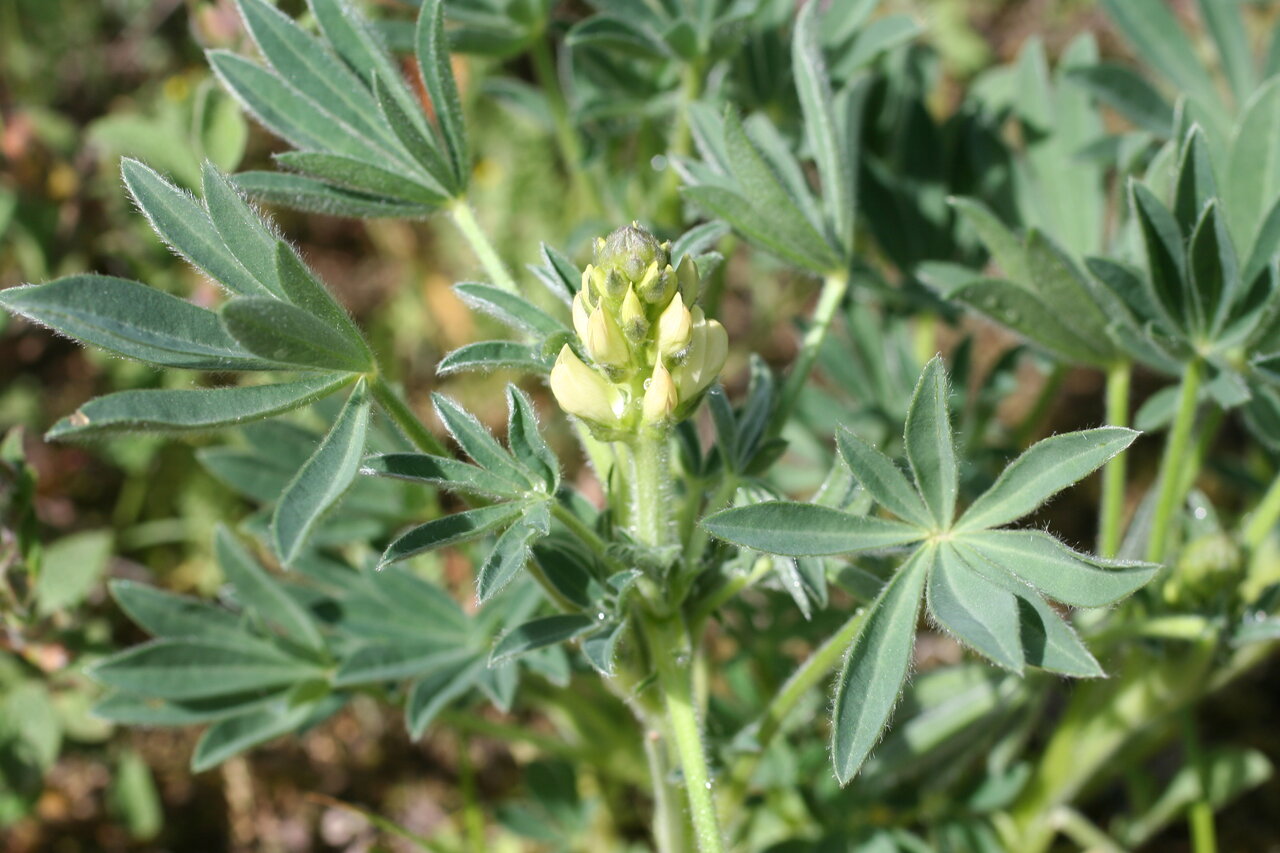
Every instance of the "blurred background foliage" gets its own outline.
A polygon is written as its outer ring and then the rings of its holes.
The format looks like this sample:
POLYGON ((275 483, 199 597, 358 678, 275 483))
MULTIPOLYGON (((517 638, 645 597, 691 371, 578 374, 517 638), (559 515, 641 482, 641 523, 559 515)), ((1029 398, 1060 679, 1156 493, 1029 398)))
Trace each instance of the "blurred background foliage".
MULTIPOLYGON (((453 850, 496 819, 487 849, 557 848, 593 820, 536 710, 521 713, 526 734, 511 741, 501 713, 449 719, 450 726, 412 743, 394 710, 364 698, 299 740, 286 740, 191 776, 187 763, 196 734, 188 730, 116 730, 88 714, 98 692, 78 671, 104 653, 139 640, 105 591, 105 578, 151 581, 177 592, 215 595, 222 584, 210 547, 215 523, 248 515, 255 507, 236 465, 267 466, 271 460, 253 453, 273 436, 249 435, 238 446, 212 449, 199 437, 182 441, 136 437, 89 446, 43 444, 40 433, 86 400, 116 390, 181 382, 180 371, 161 372, 88 350, 0 313, 0 567, 40 551, 41 572, 33 609, 0 615, 0 845, 7 851, 412 849, 402 830, 444 839, 428 849, 453 850)), ((139 158, 188 188, 197 188, 206 157, 225 170, 267 168, 279 144, 242 115, 209 74, 203 48, 245 49, 246 39, 230 0, 0 0, 0 288, 86 270, 146 281, 154 287, 212 302, 211 286, 159 243, 130 207, 118 174, 122 155, 139 158)), ((557 136, 555 105, 539 101, 531 84, 547 72, 535 32, 482 43, 489 55, 455 56, 478 158, 470 195, 505 258, 536 259, 541 242, 578 251, 623 210, 654 209, 665 171, 639 162, 613 192, 580 192, 577 180, 610 180, 601 170, 564 172, 561 161, 575 149, 557 136), (597 197, 611 199, 616 210, 597 209, 597 197)), ((471 313, 456 299, 451 283, 481 275, 455 231, 432 223, 369 222, 273 210, 280 225, 412 385, 415 400, 436 387, 495 425, 503 420, 501 378, 433 379, 433 366, 445 352, 492 332, 490 321, 471 313)), ((907 14, 931 34, 911 68, 927 69, 936 79, 917 81, 928 106, 911 133, 943 143, 955 125, 947 124, 970 85, 992 67, 1016 62, 1033 39, 1054 62, 1080 33, 1093 33, 1102 57, 1124 59, 1130 55, 1100 9, 1089 0, 888 0, 877 15, 907 14)), ((1022 353, 1008 332, 971 320, 955 343, 987 377, 981 396, 966 403, 961 435, 981 435, 986 423, 1030 424, 1045 433, 1101 422, 1100 376, 1083 371, 1057 376, 1022 353)), ((835 387, 812 390, 800 410, 815 435, 829 434, 832 419, 873 398, 896 424, 916 373, 909 341, 890 340, 872 317, 850 315, 861 335, 830 350, 820 363, 835 387), (872 389, 848 353, 875 362, 896 347, 902 354, 902 372, 872 389)), ((792 331, 775 319, 797 315, 816 285, 778 266, 744 281, 729 256, 720 310, 738 352, 785 364, 794 347, 792 331)), ((1000 189, 966 187, 954 174, 909 187, 916 208, 877 220, 902 238, 877 233, 877 243, 903 270, 925 260, 974 263, 978 244, 954 239, 948 193, 1000 198, 1000 189)), ((1280 708, 1259 689, 1276 666, 1260 668, 1209 710, 1202 725, 1233 730, 1235 740, 1280 753, 1273 721, 1280 708)), ((1224 849, 1261 849, 1273 837, 1280 787, 1268 782, 1244 798, 1219 823, 1224 849)), ((636 104, 577 106, 597 124, 590 142, 625 160, 627 142, 661 119, 636 104)), ((875 112, 893 93, 874 94, 872 115, 884 126, 871 174, 896 175, 893 116, 875 112)), ((788 486, 814 489, 826 450, 796 442, 788 486)), ((413 497, 388 488, 368 497, 382 526, 414 514, 413 497)), ((740 81, 766 115, 791 86, 769 81, 740 81)), ((1092 533, 1068 503, 1054 504, 1053 522, 1078 542, 1092 533)), ((554 3, 553 18, 565 30, 592 12, 577 0, 554 3)), ((393 2, 379 3, 393 43, 413 10, 393 2)), ((444 560, 437 570, 458 585, 471 573, 460 557, 444 560)), ((745 360, 731 361, 725 380, 735 394, 746 385, 745 360)), ((935 637, 926 653, 954 662, 957 652, 935 637)), ((769 630, 785 638, 795 610, 782 610, 769 630)), ((816 757, 774 769, 780 779, 816 757)), ((903 192, 884 185, 886 210, 903 192)), ((644 838, 644 815, 635 816, 635 839, 644 838)))

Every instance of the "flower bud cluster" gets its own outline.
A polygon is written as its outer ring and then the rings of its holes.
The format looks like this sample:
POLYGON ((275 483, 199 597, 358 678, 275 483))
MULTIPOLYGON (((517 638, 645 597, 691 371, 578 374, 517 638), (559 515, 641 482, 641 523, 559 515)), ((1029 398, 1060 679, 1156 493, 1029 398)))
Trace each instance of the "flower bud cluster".
POLYGON ((700 289, 698 272, 688 256, 675 268, 670 264, 669 244, 660 242, 651 234, 634 223, 596 241, 594 262, 584 269, 581 287, 572 304, 573 325, 587 361, 567 343, 562 349, 550 375, 550 387, 562 408, 585 421, 599 437, 611 440, 646 429, 663 429, 691 414, 724 365, 728 349, 727 333, 719 322, 707 318, 696 304, 700 289))

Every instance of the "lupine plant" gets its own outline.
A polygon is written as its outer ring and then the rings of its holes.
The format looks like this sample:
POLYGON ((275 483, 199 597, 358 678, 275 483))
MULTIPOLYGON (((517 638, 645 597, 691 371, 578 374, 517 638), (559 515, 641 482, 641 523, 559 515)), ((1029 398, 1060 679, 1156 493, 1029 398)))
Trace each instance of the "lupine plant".
POLYGON ((347 2, 312 0, 298 21, 262 0, 237 4, 258 57, 213 50, 211 69, 249 115, 284 143, 273 169, 229 175, 206 162, 196 197, 136 159, 122 162, 124 186, 161 240, 224 292, 210 307, 117 276, 80 274, 0 292, 5 309, 86 343, 166 370, 204 373, 187 388, 123 391, 89 401, 49 430, 48 440, 232 431, 234 443, 202 447, 201 464, 260 509, 211 533, 225 592, 213 603, 126 579, 110 585, 116 603, 154 639, 94 663, 101 718, 133 726, 206 726, 191 761, 197 773, 283 735, 305 733, 363 696, 399 707, 413 739, 441 727, 534 745, 526 799, 506 804, 500 818, 512 831, 569 849, 768 850, 1041 851, 1060 834, 1098 851, 1143 845, 1185 814, 1197 853, 1215 850, 1215 811, 1268 777, 1269 761, 1250 748, 1202 744, 1195 704, 1262 660, 1276 635, 1280 328, 1280 175, 1265 152, 1280 145, 1274 54, 1263 67, 1239 49, 1245 20, 1231 3, 1200 2, 1223 68, 1194 65, 1183 34, 1155 0, 1104 4, 1156 73, 1187 93, 1171 105, 1146 75, 1107 61, 1084 36, 1051 65, 1040 42, 976 82, 945 126, 928 112, 931 54, 915 21, 864 2, 608 2, 569 22, 548 2, 423 3, 415 21, 369 17, 347 2), (461 301, 508 331, 448 352, 430 376, 407 383, 258 203, 351 218, 452 219, 488 280, 456 284, 461 301), (543 249, 518 273, 477 217, 469 191, 483 142, 467 132, 476 90, 533 113, 553 138, 589 239, 543 249), (799 333, 790 358, 756 356, 723 310, 729 294, 781 281, 805 293, 820 280, 813 308, 760 321, 799 333), (1067 370, 1106 375, 1105 425, 1040 437, 1044 413, 1067 370), (507 420, 494 431, 451 396, 408 394, 436 377, 504 373, 507 420), (1133 370, 1178 380, 1144 405, 1135 420, 1163 450, 1154 478, 1127 465, 1133 370), (1020 361, 1049 369, 1039 401, 1012 427, 997 413, 1020 361), (970 308, 1006 327, 1021 341, 980 371, 970 308), (489 76, 468 91, 456 81, 449 48, 489 58, 489 76), (1243 455, 1214 449, 1235 415, 1257 439, 1243 455), (1126 805, 1093 812, 1091 796, 1123 776, 1126 805), (1238 499, 1200 490, 1210 467, 1237 484, 1238 499), (1104 468, 1099 512, 1073 487, 1104 468), (1132 129, 1106 138, 1099 104, 1116 108, 1132 129), (441 573, 443 553, 466 558, 465 583, 441 573), (531 712, 552 722, 555 736, 521 725, 531 712), (1219 69, 1235 93, 1230 107, 1216 99, 1219 69), (1148 762, 1162 750, 1178 758, 1170 774, 1148 762), (1098 532, 1097 552, 1066 543, 1098 532), (527 53, 538 85, 516 76, 527 53), (1261 181, 1246 164, 1268 157, 1261 181))

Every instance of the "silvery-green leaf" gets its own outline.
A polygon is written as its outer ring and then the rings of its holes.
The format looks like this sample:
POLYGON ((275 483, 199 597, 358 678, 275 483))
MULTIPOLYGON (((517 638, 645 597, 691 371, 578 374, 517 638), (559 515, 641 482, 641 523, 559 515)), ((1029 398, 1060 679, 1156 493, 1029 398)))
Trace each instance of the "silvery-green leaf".
POLYGON ((956 526, 957 531, 1000 526, 1030 513, 1055 494, 1091 473, 1130 445, 1138 436, 1138 432, 1122 427, 1105 427, 1052 436, 1035 444, 1006 467, 992 486, 967 509, 956 526))
POLYGON ((926 532, 915 526, 878 518, 855 515, 826 507, 810 504, 775 501, 723 510, 703 520, 702 525, 715 536, 738 545, 769 553, 791 556, 819 556, 888 549, 921 541, 926 532))
POLYGON ((897 572, 869 608, 847 656, 837 684, 832 723, 832 755, 836 776, 841 785, 848 784, 860 769, 887 725, 911 665, 920 603, 929 569, 937 557, 934 548, 920 548, 897 572))
POLYGON ((949 410, 947 380, 941 357, 936 355, 926 366, 916 386, 907 416, 904 437, 907 457, 914 475, 917 488, 929 509, 937 528, 948 529, 954 520, 958 485, 958 470, 949 410))

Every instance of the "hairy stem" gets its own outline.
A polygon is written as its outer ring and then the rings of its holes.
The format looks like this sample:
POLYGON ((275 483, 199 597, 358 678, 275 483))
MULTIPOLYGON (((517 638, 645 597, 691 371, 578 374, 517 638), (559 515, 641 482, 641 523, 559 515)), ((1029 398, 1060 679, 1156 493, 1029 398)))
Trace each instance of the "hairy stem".
POLYGON ((803 338, 801 348, 790 373, 784 383, 778 405, 773 414, 770 433, 778 435, 787 422, 809 377, 819 352, 848 288, 849 278, 847 271, 842 270, 830 274, 825 278, 810 325, 803 338))
POLYGON ((447 208, 452 220, 469 244, 495 286, 513 294, 519 292, 516 283, 499 256, 495 248, 476 218, 469 202, 464 198, 459 198, 450 203, 447 208))
MULTIPOLYGON (((651 589, 647 610, 640 615, 667 718, 667 727, 678 758, 697 843, 700 853, 720 853, 723 848, 701 728, 693 699, 691 661, 692 643, 678 603, 665 598, 666 589, 651 589)), ((671 515, 671 469, 668 434, 653 436, 638 436, 628 443, 628 522, 631 534, 640 543, 655 549, 671 545, 674 531, 671 515)), ((665 779, 654 778, 655 802, 661 798, 658 788, 667 784, 665 779)), ((657 825, 654 834, 660 837, 669 830, 657 825)))
POLYGON ((679 853, 686 848, 685 823, 681 815, 680 792, 675 782, 667 747, 662 733, 656 729, 647 727, 643 734, 643 743, 651 780, 654 802, 654 840, 659 853, 679 853))
POLYGON ((442 456, 450 456, 448 450, 438 438, 428 430, 402 397, 386 380, 383 376, 379 375, 370 382, 371 393, 378 405, 417 449, 425 453, 442 456))
MULTIPOLYGON (((1109 558, 1116 556, 1120 546, 1123 530, 1125 503, 1127 464, 1127 454, 1121 453, 1113 457, 1104 468, 1103 472, 1099 530, 1099 552, 1102 557, 1109 558)), ((1106 384, 1106 424, 1113 426, 1128 426, 1131 377, 1132 368, 1129 362, 1120 362, 1108 369, 1106 384)))
POLYGON ((608 553, 608 544, 593 530, 566 507, 557 501, 552 501, 550 505, 552 515, 558 520, 585 545, 591 549, 605 564, 611 573, 615 573, 626 570, 626 566, 608 553))
POLYGON ((1198 393, 1203 369, 1200 361, 1196 358, 1187 364, 1184 370, 1174 423, 1167 439, 1159 471, 1157 499, 1146 556, 1148 561, 1158 563, 1164 560, 1171 533, 1170 528, 1183 494, 1182 486, 1187 476, 1182 467, 1188 462, 1188 454, 1197 407, 1198 393))

